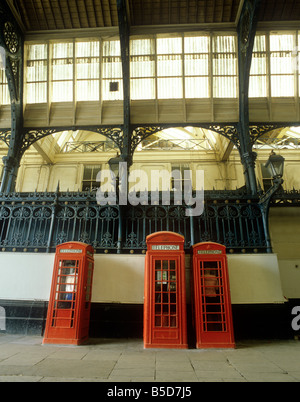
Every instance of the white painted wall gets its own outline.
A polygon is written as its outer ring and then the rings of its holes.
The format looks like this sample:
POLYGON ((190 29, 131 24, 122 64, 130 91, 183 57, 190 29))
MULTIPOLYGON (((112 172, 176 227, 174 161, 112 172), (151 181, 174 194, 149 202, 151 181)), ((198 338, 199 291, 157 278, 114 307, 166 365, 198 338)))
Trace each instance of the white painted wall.
POLYGON ((54 260, 54 254, 9 253, 0 253, 0 299, 17 300, 49 300, 54 260))
MULTIPOLYGON (((228 259, 232 304, 260 303, 281 303, 285 301, 282 292, 277 256, 260 254, 256 255, 229 255, 228 259)), ((144 265, 145 255, 108 255, 95 255, 95 264, 92 297, 92 302, 113 303, 128 303, 143 304, 144 288, 144 265)), ((0 253, 0 304, 2 299, 17 300, 49 300, 54 259, 54 254, 0 253)), ((189 256, 186 256, 186 272, 189 298, 189 278, 190 274, 189 263, 189 256)))
POLYGON ((271 208, 270 215, 270 231, 273 249, 278 256, 279 266, 284 296, 288 298, 300 298, 300 211, 299 207, 291 207, 287 208, 271 208))
POLYGON ((300 258, 297 259, 279 260, 279 264, 280 272, 282 283, 283 293, 287 298, 294 299, 300 299, 300 258))
POLYGON ((268 255, 264 254, 256 254, 254 255, 229 255, 228 257, 229 273, 232 303, 240 304, 257 303, 263 304, 266 303, 281 303, 286 301, 283 294, 282 289, 277 254, 272 254, 268 255))

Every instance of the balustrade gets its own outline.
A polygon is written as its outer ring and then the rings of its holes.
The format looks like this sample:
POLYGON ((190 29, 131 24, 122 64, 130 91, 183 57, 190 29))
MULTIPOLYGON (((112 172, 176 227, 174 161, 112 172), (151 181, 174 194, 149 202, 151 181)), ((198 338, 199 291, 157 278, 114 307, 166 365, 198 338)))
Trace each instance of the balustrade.
POLYGON ((69 241, 81 241, 92 245, 97 253, 106 252, 116 253, 143 252, 146 248, 146 236, 157 231, 170 231, 178 233, 185 237, 185 249, 189 250, 192 245, 204 241, 210 241, 220 243, 227 247, 228 252, 267 252, 267 246, 266 235, 263 223, 263 209, 258 205, 258 200, 234 191, 205 192, 203 213, 199 216, 187 216, 186 211, 187 207, 182 200, 182 205, 170 205, 163 205, 159 203, 155 205, 146 205, 128 206, 110 205, 102 206, 97 204, 95 193, 91 192, 82 193, 78 192, 62 192, 0 194, 0 251, 39 252, 54 252, 57 245, 69 241))

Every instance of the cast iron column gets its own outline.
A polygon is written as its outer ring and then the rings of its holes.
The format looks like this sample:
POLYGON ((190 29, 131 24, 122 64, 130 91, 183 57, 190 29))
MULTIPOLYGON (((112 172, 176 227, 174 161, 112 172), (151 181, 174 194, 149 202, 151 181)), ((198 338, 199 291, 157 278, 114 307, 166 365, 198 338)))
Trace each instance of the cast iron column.
POLYGON ((9 147, 7 156, 3 158, 4 166, 3 177, 0 192, 9 192, 14 191, 17 174, 22 156, 23 128, 23 63, 24 41, 23 35, 6 2, 1 2, 0 7, 0 45, 5 56, 4 62, 11 102, 11 134, 9 142, 9 147))
POLYGON ((238 51, 239 73, 239 121, 238 128, 240 140, 240 154, 242 163, 244 168, 244 172, 247 191, 253 195, 257 194, 257 184, 255 170, 255 165, 256 155, 253 151, 249 127, 249 83, 253 49, 256 32, 258 17, 258 13, 260 8, 261 0, 245 0, 243 6, 237 29, 238 35, 238 51))
POLYGON ((124 118, 123 131, 123 146, 121 150, 121 155, 120 155, 124 162, 127 162, 129 168, 132 164, 131 137, 130 105, 130 32, 127 9, 125 0, 117 0, 117 4, 119 24, 119 29, 121 49, 122 70, 123 74, 123 91, 124 99, 123 104, 124 110, 123 114, 124 118))

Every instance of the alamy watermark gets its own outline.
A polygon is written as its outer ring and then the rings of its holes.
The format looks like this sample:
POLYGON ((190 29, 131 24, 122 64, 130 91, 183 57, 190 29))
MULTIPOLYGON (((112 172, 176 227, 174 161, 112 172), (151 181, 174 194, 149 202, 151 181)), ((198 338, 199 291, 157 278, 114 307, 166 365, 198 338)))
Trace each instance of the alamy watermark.
POLYGON ((194 172, 198 190, 193 191, 191 181, 193 173, 190 169, 185 171, 183 177, 179 170, 174 170, 170 172, 166 170, 151 170, 150 187, 148 175, 144 170, 132 170, 128 176, 127 162, 119 162, 119 171, 117 176, 110 170, 103 170, 99 172, 96 180, 101 183, 96 194, 97 203, 101 205, 121 205, 125 206, 129 204, 133 206, 142 205, 158 205, 160 201, 160 191, 159 193, 160 183, 162 188, 169 188, 172 178, 174 183, 173 189, 161 192, 161 201, 162 205, 171 205, 171 194, 172 192, 173 205, 182 205, 183 200, 187 207, 186 210, 186 216, 199 216, 203 213, 204 207, 204 170, 198 170, 194 172), (128 193, 128 185, 133 185, 128 193), (150 190, 150 195, 147 188, 155 189, 157 190, 150 190))
POLYGON ((294 316, 295 316, 292 320, 291 325, 293 330, 295 331, 299 331, 300 329, 300 306, 295 306, 292 310, 291 314, 294 316))
POLYGON ((6 331, 6 313, 5 308, 0 306, 0 331, 6 331))

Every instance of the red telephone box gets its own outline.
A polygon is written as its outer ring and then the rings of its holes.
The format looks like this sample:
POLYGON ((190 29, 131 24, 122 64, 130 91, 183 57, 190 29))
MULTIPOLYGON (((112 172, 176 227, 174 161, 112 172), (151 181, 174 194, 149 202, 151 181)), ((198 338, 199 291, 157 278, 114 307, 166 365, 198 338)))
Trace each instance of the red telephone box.
POLYGON ((196 348, 235 348, 233 328, 229 282, 226 251, 226 247, 222 245, 214 243, 206 242, 193 246, 193 276, 194 298, 194 306, 196 337, 196 348))
POLYGON ((159 232, 149 235, 146 240, 147 244, 147 249, 145 265, 144 314, 144 348, 187 348, 186 296, 185 281, 185 266, 184 237, 178 234, 171 232, 159 232))
POLYGON ((46 344, 73 344, 78 345, 84 342, 88 339, 90 316, 91 296, 94 262, 94 250, 92 246, 79 242, 69 242, 57 246, 56 251, 51 291, 48 309, 45 333, 43 343, 46 344))

